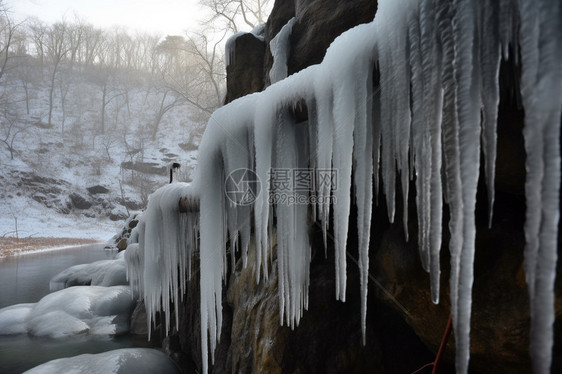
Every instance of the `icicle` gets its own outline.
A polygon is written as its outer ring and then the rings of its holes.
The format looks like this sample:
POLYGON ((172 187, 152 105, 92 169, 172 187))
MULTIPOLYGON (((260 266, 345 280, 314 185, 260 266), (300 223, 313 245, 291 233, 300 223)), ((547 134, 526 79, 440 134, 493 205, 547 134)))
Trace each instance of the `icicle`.
POLYGON ((235 265, 235 252, 239 247, 242 252, 243 263, 246 264, 248 241, 243 239, 241 247, 239 244, 239 236, 246 227, 250 227, 252 218, 251 213, 251 206, 253 202, 253 193, 259 193, 259 183, 253 180, 253 174, 249 174, 253 168, 253 143, 249 143, 253 138, 250 130, 251 126, 248 125, 235 131, 231 130, 226 140, 226 156, 224 162, 227 173, 226 182, 226 189, 229 200, 226 208, 227 212, 227 224, 230 240, 232 269, 235 265), (237 191, 242 186, 248 187, 248 191, 237 191), (230 190, 236 192, 228 194, 230 190))
MULTIPOLYGON (((374 178, 375 200, 378 204, 379 190, 379 175, 381 156, 381 110, 380 93, 379 76, 380 76, 378 64, 375 64, 375 72, 377 75, 377 86, 373 88, 373 94, 372 104, 373 110, 372 114, 373 126, 373 172, 374 178)), ((378 47, 376 46, 375 54, 378 56, 378 47)))
MULTIPOLYGON (((315 94, 317 105, 318 121, 317 136, 317 150, 316 163, 319 172, 331 170, 332 164, 333 137, 334 127, 331 109, 333 101, 332 94, 332 88, 326 80, 318 79, 314 81, 315 94)), ((331 193, 330 184, 322 182, 318 187, 317 193, 318 195, 318 214, 322 227, 325 250, 327 252, 327 235, 329 222, 330 210, 329 198, 331 193)))
POLYGON ((499 11, 500 18, 499 29, 499 36, 501 44, 503 59, 509 59, 509 48, 510 46, 514 48, 514 54, 512 58, 518 60, 517 39, 517 35, 519 27, 519 0, 500 0, 499 3, 500 8, 499 11))
POLYGON ((221 223, 225 221, 224 212, 225 201, 223 183, 225 176, 218 160, 211 160, 213 168, 205 172, 205 179, 203 183, 205 190, 201 197, 200 229, 201 245, 200 256, 201 278, 200 282, 201 292, 201 331, 203 356, 203 371, 207 373, 207 357, 211 356, 212 362, 213 360, 216 343, 220 336, 222 321, 222 296, 221 285, 223 270, 224 234, 224 227, 221 223))
POLYGON ((409 156, 411 118, 410 117, 410 84, 411 78, 409 73, 408 24, 414 19, 412 14, 416 12, 418 1, 396 2, 389 2, 379 3, 377 33, 386 37, 379 39, 379 63, 381 75, 380 83, 381 91, 381 105, 382 139, 384 139, 382 146, 382 163, 383 181, 390 221, 393 222, 395 210, 395 201, 396 167, 401 174, 402 194, 404 204, 403 217, 406 227, 407 223, 408 202, 409 156))
POLYGON ((482 87, 481 91, 481 97, 483 114, 482 127, 483 134, 482 139, 482 146, 485 162, 485 170, 488 198, 488 214, 489 220, 488 224, 491 228, 495 189, 495 172, 496 152, 497 134, 496 134, 499 99, 499 74, 501 54, 501 48, 499 30, 499 6, 496 0, 487 0, 479 4, 479 12, 480 57, 482 69, 481 82, 482 87))
MULTIPOLYGON (((202 191, 200 199, 200 269, 201 277, 200 281, 201 335, 201 342, 204 373, 208 371, 207 362, 210 355, 212 363, 216 345, 219 339, 222 325, 222 280, 226 274, 225 252, 228 226, 226 209, 227 201, 225 183, 227 176, 234 170, 226 170, 227 164, 233 167, 248 165, 252 165, 253 151, 246 147, 245 141, 250 138, 246 129, 253 123, 253 112, 247 108, 255 107, 257 97, 250 96, 242 100, 236 100, 230 104, 230 108, 234 110, 235 115, 225 107, 218 110, 211 117, 199 149, 205 156, 200 158, 200 162, 195 181, 195 189, 202 191)), ((237 222, 229 225, 235 232, 241 223, 237 222)), ((236 211, 236 219, 243 216, 242 209, 236 211)))
POLYGON ((131 243, 131 252, 127 251, 128 277, 131 286, 143 296, 148 317, 147 322, 149 331, 159 309, 164 312, 164 326, 167 334, 171 327, 171 302, 175 305, 176 327, 179 323, 179 314, 177 308, 185 287, 185 280, 190 274, 190 262, 188 258, 191 254, 187 239, 192 233, 193 227, 185 225, 185 215, 179 213, 179 202, 181 197, 190 196, 194 193, 190 186, 184 183, 174 183, 161 188, 150 196, 149 204, 136 229, 139 241, 138 245, 131 243))
POLYGON ((424 114, 425 130, 427 135, 425 148, 429 154, 424 165, 424 181, 427 185, 425 189, 427 194, 426 199, 428 207, 424 209, 428 212, 426 219, 427 225, 425 237, 427 242, 432 300, 435 304, 439 302, 440 280, 440 252, 442 236, 442 210, 443 198, 441 173, 442 161, 442 148, 441 137, 443 95, 441 86, 442 68, 442 52, 441 45, 437 41, 438 33, 437 26, 437 16, 434 12, 434 0, 425 0, 421 3, 420 12, 421 42, 421 51, 423 71, 423 93, 422 97, 424 114))
POLYGON ((455 328, 456 348, 456 369, 458 373, 467 373, 470 349, 470 324, 472 297, 473 271, 475 244, 475 214, 476 192, 479 173, 480 149, 480 115, 479 88, 478 84, 480 79, 478 67, 477 44, 475 25, 476 16, 475 11, 475 2, 455 1, 456 13, 453 20, 453 36, 455 43, 454 75, 456 92, 456 108, 459 127, 460 174, 463 189, 461 197, 463 206, 462 212, 463 218, 462 234, 463 240, 460 255, 460 265, 458 277, 457 306, 457 318, 453 320, 455 328))
MULTIPOLYGON (((318 170, 317 162, 318 148, 318 117, 316 100, 312 97, 307 98, 308 122, 307 121, 308 134, 308 144, 309 150, 308 154, 310 155, 308 162, 308 167, 312 170, 318 170)), ((311 194, 316 197, 318 196, 318 182, 316 175, 312 175, 312 180, 314 184, 311 194)), ((317 214, 318 208, 317 204, 312 204, 311 208, 312 210, 312 214, 311 221, 316 222, 318 217, 317 214)), ((327 243, 324 241, 325 257, 327 257, 327 243)))
POLYGON ((343 35, 329 48, 324 61, 327 71, 331 71, 330 77, 333 81, 333 116, 334 124, 332 165, 337 174, 338 182, 337 186, 333 186, 334 202, 333 208, 336 264, 336 297, 344 302, 346 290, 346 255, 347 234, 349 222, 351 187, 351 170, 353 165, 355 194, 357 209, 357 224, 359 243, 359 261, 361 281, 361 315, 363 340, 365 344, 365 333, 367 306, 368 274, 369 265, 368 258, 373 190, 372 182, 373 168, 373 158, 364 156, 373 154, 372 113, 372 88, 375 46, 373 40, 369 38, 358 39, 354 35, 368 35, 375 32, 372 25, 362 25, 343 35), (342 66, 339 58, 340 48, 355 56, 354 62, 342 66))
POLYGON ((373 191, 372 181, 373 167, 373 158, 364 156, 372 154, 372 138, 372 105, 371 94, 372 71, 373 61, 366 61, 370 66, 362 66, 356 70, 361 72, 368 71, 367 77, 358 77, 356 98, 356 120, 354 132, 354 146, 353 150, 354 170, 354 183, 356 187, 356 205, 358 210, 357 214, 358 236, 359 242, 358 246, 361 282, 361 324, 363 344, 366 345, 366 324, 367 302, 369 259, 368 255, 369 249, 373 191))
POLYGON ((272 164, 272 158, 274 135, 274 126, 276 117, 275 108, 267 104, 263 104, 256 107, 255 122, 260 125, 255 127, 256 168, 257 175, 262 184, 262 193, 258 196, 254 205, 255 228, 256 244, 256 282, 260 279, 260 270, 264 270, 264 278, 267 274, 267 260, 269 217, 269 197, 271 192, 270 179, 270 175, 272 164))
POLYGON ((353 127, 348 124, 354 123, 356 114, 354 103, 355 95, 352 84, 346 80, 343 86, 335 87, 334 98, 334 120, 335 126, 334 136, 333 167, 337 172, 338 184, 337 188, 333 191, 335 199, 333 219, 334 227, 334 245, 336 256, 336 294, 338 300, 345 301, 346 297, 346 263, 347 265, 346 249, 350 208, 352 153, 350 152, 353 148, 353 127))
MULTIPOLYGON (((308 205, 301 202, 306 201, 308 192, 296 189, 294 183, 283 184, 272 178, 272 191, 280 200, 276 205, 277 227, 277 249, 280 305, 285 307, 280 309, 282 323, 284 314, 287 325, 293 328, 297 325, 305 307, 304 300, 308 298, 308 269, 310 265, 310 247, 308 241, 308 233, 301 229, 307 225, 307 219, 308 205)), ((291 178, 295 177, 294 171, 306 169, 307 160, 305 155, 306 145, 305 128, 294 123, 286 109, 281 109, 278 122, 281 126, 276 127, 276 138, 274 163, 276 171, 288 171, 292 173, 291 178)))
POLYGON ((429 272, 430 268, 430 257, 428 236, 429 232, 429 216, 430 212, 429 205, 429 175, 428 171, 431 165, 431 159, 428 154, 430 151, 428 141, 429 137, 428 128, 429 124, 425 115, 425 110, 424 89, 425 87, 424 82, 420 25, 414 19, 409 22, 408 28, 409 34, 410 55, 409 62, 411 73, 412 89, 411 87, 412 135, 413 158, 416 174, 416 197, 418 228, 418 245, 421 263, 425 271, 429 272))
POLYGON ((560 133, 562 106, 562 69, 560 62, 562 55, 562 7, 559 1, 532 1, 520 0, 521 10, 520 49, 522 62, 521 93, 525 111, 525 126, 523 132, 525 141, 527 177, 525 187, 527 208, 526 212, 525 233, 526 242, 524 263, 531 304, 531 352, 534 373, 549 373, 552 358, 554 311, 554 281, 556 273, 560 182, 560 133))
POLYGON ((463 224, 463 203, 462 198, 463 188, 460 175, 459 127, 455 105, 455 86, 453 62, 455 49, 453 35, 452 20, 454 9, 450 0, 440 0, 437 16, 438 33, 441 40, 443 53, 443 73, 442 77, 443 95, 443 134, 443 157, 445 165, 446 187, 446 200, 449 206, 450 214, 449 229, 450 233, 449 248, 451 256, 450 294, 451 304, 451 312, 455 322, 458 318, 458 298, 460 263, 460 255, 463 244, 462 228, 463 224))

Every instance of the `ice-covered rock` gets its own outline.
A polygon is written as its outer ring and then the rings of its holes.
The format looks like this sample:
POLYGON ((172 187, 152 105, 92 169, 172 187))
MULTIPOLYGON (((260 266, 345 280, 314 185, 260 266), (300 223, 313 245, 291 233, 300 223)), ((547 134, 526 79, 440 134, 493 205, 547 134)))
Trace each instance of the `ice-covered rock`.
POLYGON ((33 303, 28 303, 24 304, 19 304, 10 306, 0 309, 0 334, 18 334, 27 332, 26 321, 29 315, 31 310, 35 304, 33 303))
POLYGON ((50 290, 55 291, 74 286, 81 286, 88 285, 110 287, 108 286, 127 285, 128 283, 126 276, 126 267, 124 257, 124 252, 120 252, 114 260, 104 260, 98 261, 88 264, 82 264, 69 267, 53 277, 50 282, 50 290))
POLYGON ((109 373, 122 374, 136 374, 151 373, 172 374, 181 373, 172 360, 164 353, 155 349, 143 348, 128 348, 115 350, 97 354, 84 354, 73 357, 57 359, 45 363, 25 372, 31 374, 87 373, 94 374, 105 374, 109 373))
POLYGON ((42 298, 38 303, 24 304, 19 304, 0 309, 0 335, 27 333, 34 336, 46 336, 54 338, 58 338, 80 334, 103 335, 118 335, 129 331, 129 317, 135 302, 131 296, 130 287, 125 286, 102 287, 98 286, 78 286, 61 290, 50 294, 42 298))

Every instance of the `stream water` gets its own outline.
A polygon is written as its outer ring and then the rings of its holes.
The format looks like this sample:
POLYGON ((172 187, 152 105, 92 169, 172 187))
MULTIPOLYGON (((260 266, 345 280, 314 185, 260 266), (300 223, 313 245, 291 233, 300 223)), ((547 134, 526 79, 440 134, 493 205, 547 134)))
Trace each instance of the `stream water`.
MULTIPOLYGON (((96 244, 59 250, 27 254, 0 258, 0 308, 14 304, 36 302, 49 293, 49 282, 52 277, 61 271, 73 265, 87 263, 104 259, 111 259, 116 253, 112 251, 103 250, 103 244, 96 244)), ((113 338, 103 337, 82 336, 65 339, 54 339, 33 337, 26 335, 12 335, 0 336, 0 374, 16 374, 53 359, 72 356, 85 353, 96 353, 139 345, 137 341, 133 342, 131 336, 127 335, 113 338)))

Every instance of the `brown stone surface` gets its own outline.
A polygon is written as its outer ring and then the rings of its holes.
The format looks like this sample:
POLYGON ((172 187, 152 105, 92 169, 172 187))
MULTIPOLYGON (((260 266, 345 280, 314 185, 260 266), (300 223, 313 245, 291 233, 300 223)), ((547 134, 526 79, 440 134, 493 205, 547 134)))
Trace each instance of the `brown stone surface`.
POLYGON ((143 301, 139 301, 136 306, 134 310, 131 315, 130 328, 130 333, 134 335, 148 336, 147 316, 145 307, 143 301))
POLYGON ((125 250, 127 247, 127 239, 125 238, 122 239, 121 238, 117 244, 117 249, 120 251, 125 250))
MULTIPOLYGON (((243 270, 239 260, 237 271, 233 273, 230 279, 227 295, 227 301, 233 312, 231 336, 231 343, 232 371, 237 372, 253 372, 282 373, 282 365, 283 353, 291 330, 286 327, 280 326, 279 319, 279 302, 277 288, 277 278, 276 263, 267 282, 256 283, 256 276, 253 265, 243 270)), ((253 248, 250 252, 249 264, 256 263, 253 248)))
POLYGON ((376 12, 377 4, 375 0, 296 0, 295 11, 297 22, 294 26, 291 38, 293 49, 290 62, 288 66, 289 74, 299 71, 308 66, 321 62, 327 49, 334 39, 343 32, 357 25, 372 21, 376 12))
POLYGON ((230 65, 226 67, 227 75, 227 94, 225 100, 225 104, 251 93, 261 91, 264 87, 263 64, 265 52, 265 43, 252 34, 248 33, 236 38, 235 43, 233 61, 230 61, 230 65))
POLYGON ((264 66, 265 85, 269 85, 269 78, 267 73, 271 68, 273 61, 269 47, 269 42, 292 17, 296 17, 297 21, 293 27, 291 37, 291 49, 288 70, 289 75, 299 71, 311 65, 321 63, 327 49, 334 39, 343 32, 357 25, 369 22, 373 20, 377 7, 376 0, 285 0, 276 2, 272 12, 272 16, 268 20, 265 31, 266 51, 264 66))

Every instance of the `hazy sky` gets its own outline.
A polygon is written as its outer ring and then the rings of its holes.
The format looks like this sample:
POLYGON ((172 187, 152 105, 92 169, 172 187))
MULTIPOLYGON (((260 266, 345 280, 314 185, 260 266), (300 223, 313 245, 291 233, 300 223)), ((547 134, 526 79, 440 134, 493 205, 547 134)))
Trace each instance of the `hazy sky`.
POLYGON ((106 28, 116 25, 123 25, 133 30, 145 31, 163 34, 183 34, 184 30, 196 28, 199 20, 203 18, 201 8, 198 4, 198 0, 4 0, 4 3, 17 19, 22 19, 28 16, 35 16, 48 23, 52 23, 65 19, 71 22, 74 18, 74 14, 96 26, 106 28))

